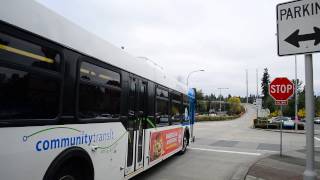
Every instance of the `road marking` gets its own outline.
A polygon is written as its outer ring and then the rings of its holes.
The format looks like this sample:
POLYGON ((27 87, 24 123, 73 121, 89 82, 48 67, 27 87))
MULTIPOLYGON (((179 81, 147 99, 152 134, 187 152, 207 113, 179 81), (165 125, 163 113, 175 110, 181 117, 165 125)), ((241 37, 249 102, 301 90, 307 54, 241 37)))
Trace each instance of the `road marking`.
POLYGON ((257 151, 268 152, 275 153, 280 151, 267 150, 258 149, 257 151))
POLYGON ((260 153, 255 153, 247 152, 235 151, 221 150, 213 149, 197 148, 189 148, 187 149, 198 150, 202 151, 217 152, 227 153, 236 154, 248 155, 255 156, 259 156, 262 154, 260 153))
POLYGON ((314 137, 315 140, 320 141, 320 138, 314 137))

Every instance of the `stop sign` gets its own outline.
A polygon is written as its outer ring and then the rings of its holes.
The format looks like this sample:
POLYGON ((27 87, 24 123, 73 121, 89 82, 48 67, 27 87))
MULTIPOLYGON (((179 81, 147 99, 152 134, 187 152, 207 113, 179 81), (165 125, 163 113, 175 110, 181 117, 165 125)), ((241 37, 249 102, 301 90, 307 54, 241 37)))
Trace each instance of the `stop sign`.
POLYGON ((294 85, 288 78, 284 77, 278 77, 280 78, 276 78, 270 83, 269 88, 269 92, 270 96, 274 98, 277 101, 286 101, 289 97, 293 95, 294 91, 294 85))

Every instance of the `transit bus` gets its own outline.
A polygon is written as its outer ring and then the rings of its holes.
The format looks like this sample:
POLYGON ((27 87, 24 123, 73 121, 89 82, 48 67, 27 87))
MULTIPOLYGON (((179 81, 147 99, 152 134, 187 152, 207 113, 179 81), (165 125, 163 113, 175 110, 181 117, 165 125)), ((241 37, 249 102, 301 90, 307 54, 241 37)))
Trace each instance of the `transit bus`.
POLYGON ((0 10, 0 179, 7 180, 75 180, 129 179, 177 153, 184 153, 189 143, 191 128, 194 121, 195 93, 193 89, 187 90, 186 86, 172 78, 148 62, 131 56, 122 50, 113 46, 104 40, 74 24, 35 1, 8 0, 1 2, 0 10))

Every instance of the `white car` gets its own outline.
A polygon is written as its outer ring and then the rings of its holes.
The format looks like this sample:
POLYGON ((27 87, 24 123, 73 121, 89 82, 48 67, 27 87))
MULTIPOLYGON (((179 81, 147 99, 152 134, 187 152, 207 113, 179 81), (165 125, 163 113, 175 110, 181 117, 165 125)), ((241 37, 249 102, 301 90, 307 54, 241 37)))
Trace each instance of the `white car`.
POLYGON ((283 127, 285 128, 289 127, 287 128, 294 128, 295 124, 295 122, 293 120, 289 119, 284 119, 283 122, 283 127))
POLYGON ((318 117, 319 118, 315 118, 314 121, 315 124, 320 124, 320 118, 318 117))

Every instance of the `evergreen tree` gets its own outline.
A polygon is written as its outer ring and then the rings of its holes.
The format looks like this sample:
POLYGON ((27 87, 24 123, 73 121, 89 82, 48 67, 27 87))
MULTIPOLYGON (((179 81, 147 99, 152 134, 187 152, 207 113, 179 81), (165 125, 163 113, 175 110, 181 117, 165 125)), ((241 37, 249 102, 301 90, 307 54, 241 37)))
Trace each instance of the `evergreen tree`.
POLYGON ((270 105, 271 103, 266 103, 267 101, 267 100, 270 101, 270 100, 268 100, 269 95, 269 92, 268 87, 270 83, 270 76, 268 72, 268 69, 266 68, 264 68, 264 71, 261 84, 263 99, 262 97, 263 103, 263 107, 266 108, 272 109, 268 107, 267 108, 267 104, 270 105))
POLYGON ((196 91, 196 99, 199 100, 204 100, 204 95, 201 89, 197 90, 196 91))
POLYGON ((301 109, 305 108, 305 86, 302 91, 299 92, 298 90, 298 110, 301 109))
POLYGON ((210 101, 215 101, 217 99, 215 95, 211 93, 209 97, 210 101))
POLYGON ((266 69, 265 67, 262 79, 261 87, 262 89, 262 93, 265 98, 267 98, 268 95, 269 97, 268 85, 269 87, 270 81, 270 75, 269 75, 267 67, 266 69))
POLYGON ((317 96, 315 99, 315 112, 317 117, 319 117, 320 115, 320 96, 317 96))

